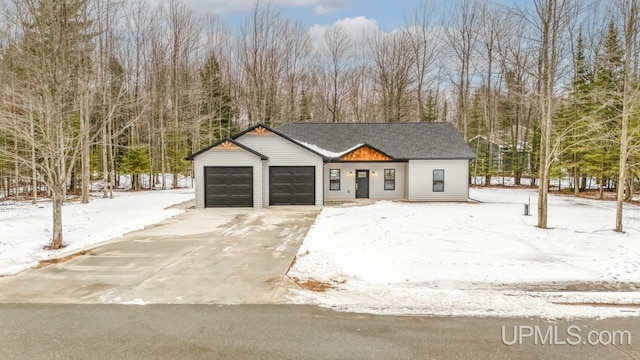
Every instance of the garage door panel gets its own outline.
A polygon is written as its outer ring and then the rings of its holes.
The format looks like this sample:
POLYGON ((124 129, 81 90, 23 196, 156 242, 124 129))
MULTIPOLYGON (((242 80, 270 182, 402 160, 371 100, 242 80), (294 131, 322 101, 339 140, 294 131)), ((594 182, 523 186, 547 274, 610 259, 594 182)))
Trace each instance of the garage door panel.
POLYGON ((253 206, 253 167, 205 167, 205 207, 249 207, 253 206))
POLYGON ((270 167, 270 205, 315 205, 315 167, 270 167))

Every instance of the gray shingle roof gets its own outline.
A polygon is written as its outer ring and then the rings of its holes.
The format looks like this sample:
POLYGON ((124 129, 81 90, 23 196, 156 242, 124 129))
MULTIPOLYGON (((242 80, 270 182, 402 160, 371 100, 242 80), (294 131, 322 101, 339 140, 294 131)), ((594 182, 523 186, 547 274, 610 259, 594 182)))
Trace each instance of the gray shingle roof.
POLYGON ((411 123, 289 123, 275 129, 281 133, 293 139, 316 146, 331 152, 342 152, 359 144, 368 144, 390 155, 396 160, 417 159, 471 159, 475 157, 473 152, 464 141, 452 124, 448 123, 436 123, 415 122, 411 123))

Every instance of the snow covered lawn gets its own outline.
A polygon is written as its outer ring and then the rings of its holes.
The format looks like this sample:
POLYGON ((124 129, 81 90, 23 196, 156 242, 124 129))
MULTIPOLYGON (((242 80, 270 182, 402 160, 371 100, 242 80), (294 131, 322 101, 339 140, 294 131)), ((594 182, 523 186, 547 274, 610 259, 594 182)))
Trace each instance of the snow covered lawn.
POLYGON ((554 229, 544 230, 535 227, 537 191, 516 189, 472 189, 470 197, 482 203, 421 203, 379 202, 371 206, 342 208, 324 208, 299 251, 296 263, 288 275, 300 283, 317 281, 333 286, 325 291, 293 290, 292 302, 318 304, 342 310, 394 314, 537 316, 554 318, 595 317, 640 315, 640 307, 623 307, 610 304, 640 304, 640 265, 640 207, 625 206, 625 234, 612 232, 615 216, 615 203, 558 196, 550 196, 549 225, 554 229), (530 198, 532 216, 523 216, 523 206, 530 198), (584 304, 601 303, 598 307, 584 304))
POLYGON ((5 204, 0 203, 0 275, 13 274, 37 265, 41 260, 64 256, 95 245, 110 239, 119 237, 128 232, 140 229, 181 213, 181 210, 165 208, 193 199, 193 189, 179 189, 175 190, 135 192, 116 192, 113 199, 94 199, 88 204, 68 203, 63 206, 63 223, 65 248, 55 251, 42 250, 50 242, 52 225, 52 211, 50 203, 41 203, 35 206, 29 203, 5 204))

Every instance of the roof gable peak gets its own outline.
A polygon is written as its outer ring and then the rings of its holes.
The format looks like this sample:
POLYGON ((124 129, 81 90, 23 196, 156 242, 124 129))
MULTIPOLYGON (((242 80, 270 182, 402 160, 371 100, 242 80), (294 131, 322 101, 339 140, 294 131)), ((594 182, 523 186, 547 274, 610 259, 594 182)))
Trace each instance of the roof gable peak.
POLYGON ((339 157, 339 161, 392 161, 393 157, 386 153, 371 146, 367 144, 363 144, 359 146, 348 152, 347 152, 339 157))
POLYGON ((240 143, 232 139, 227 137, 197 152, 186 157, 185 160, 194 160, 198 156, 208 151, 220 149, 220 151, 227 150, 239 150, 241 149, 259 157, 263 160, 268 160, 268 157, 240 143))

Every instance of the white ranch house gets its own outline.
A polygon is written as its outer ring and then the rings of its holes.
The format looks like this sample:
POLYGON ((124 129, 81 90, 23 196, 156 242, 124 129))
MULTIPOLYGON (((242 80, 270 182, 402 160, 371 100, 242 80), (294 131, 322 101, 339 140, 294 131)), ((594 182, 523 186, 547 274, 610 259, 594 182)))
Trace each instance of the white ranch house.
POLYGON ((340 201, 360 198, 419 201, 466 201, 468 197, 468 163, 475 155, 450 123, 290 123, 274 129, 264 125, 257 125, 230 138, 225 139, 187 157, 194 164, 196 208, 241 206, 258 208, 280 205, 324 205, 325 201, 340 201))

